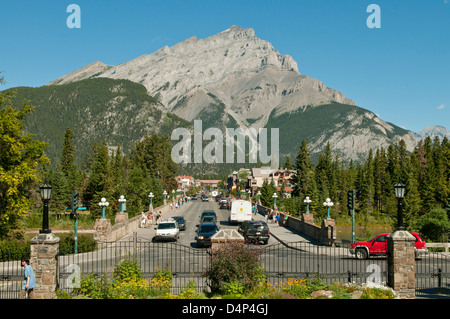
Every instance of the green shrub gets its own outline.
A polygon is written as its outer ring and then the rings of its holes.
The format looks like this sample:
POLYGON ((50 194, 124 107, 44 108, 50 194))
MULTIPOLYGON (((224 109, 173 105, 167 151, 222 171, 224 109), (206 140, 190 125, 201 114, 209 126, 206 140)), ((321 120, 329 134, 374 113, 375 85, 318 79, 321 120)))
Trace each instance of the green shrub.
POLYGON ((30 240, 2 240, 0 243, 0 262, 11 261, 17 261, 22 259, 20 258, 30 258, 30 240))
POLYGON ((209 279, 209 285, 213 294, 226 294, 229 289, 238 290, 244 293, 250 291, 259 285, 266 279, 265 271, 259 266, 259 257, 261 253, 261 249, 253 248, 250 249, 246 246, 239 243, 228 243, 223 245, 212 253, 211 262, 209 269, 205 271, 203 275, 209 279))

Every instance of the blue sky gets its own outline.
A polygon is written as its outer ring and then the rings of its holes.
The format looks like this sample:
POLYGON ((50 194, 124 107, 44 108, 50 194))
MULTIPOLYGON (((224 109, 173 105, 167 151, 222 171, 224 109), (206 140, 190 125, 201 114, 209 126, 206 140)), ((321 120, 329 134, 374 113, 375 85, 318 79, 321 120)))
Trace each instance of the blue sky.
POLYGON ((176 0, 157 1, 149 0, 18 0, 12 1, 0 0, 1 41, 0 50, 0 70, 7 84, 0 89, 19 86, 41 86, 76 69, 98 60, 113 65, 125 62, 144 54, 149 54, 166 45, 171 46, 194 35, 200 38, 208 37, 235 25, 255 29, 256 36, 270 42, 282 54, 289 54, 297 61, 300 73, 316 78, 354 100, 357 105, 373 111, 384 120, 414 131, 419 131, 430 125, 442 125, 450 129, 450 0, 308 0, 282 0, 210 1, 176 0), (73 3, 81 7, 81 29, 68 29, 66 22, 69 15, 66 8, 73 3), (365 12, 369 4, 376 4, 380 6, 381 28, 369 29, 365 22, 371 13, 365 12))

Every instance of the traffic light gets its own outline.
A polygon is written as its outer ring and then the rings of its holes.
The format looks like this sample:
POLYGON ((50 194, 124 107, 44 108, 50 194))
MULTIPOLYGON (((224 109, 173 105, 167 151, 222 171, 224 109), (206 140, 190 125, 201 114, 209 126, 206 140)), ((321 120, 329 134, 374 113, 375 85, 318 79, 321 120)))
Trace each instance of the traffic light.
POLYGON ((351 190, 347 192, 348 202, 347 206, 350 212, 351 211, 354 209, 354 192, 355 191, 351 190))
POLYGON ((76 213, 78 208, 77 205, 78 194, 76 190, 75 189, 72 193, 71 208, 70 219, 76 219, 77 217, 77 213, 76 213))

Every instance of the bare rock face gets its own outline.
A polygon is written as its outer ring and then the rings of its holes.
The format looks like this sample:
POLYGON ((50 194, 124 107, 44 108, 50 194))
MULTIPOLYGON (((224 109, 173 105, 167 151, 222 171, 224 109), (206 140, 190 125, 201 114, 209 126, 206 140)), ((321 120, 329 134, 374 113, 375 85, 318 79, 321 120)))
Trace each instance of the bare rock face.
POLYGON ((225 106, 225 111, 235 118, 238 123, 248 118, 258 127, 264 126, 268 115, 274 110, 284 113, 308 105, 318 105, 332 101, 348 104, 355 104, 340 92, 328 88, 321 82, 299 73, 296 61, 290 55, 281 55, 270 43, 255 36, 254 30, 250 28, 244 29, 238 26, 233 26, 223 32, 204 39, 192 37, 171 47, 166 46, 151 54, 141 56, 128 62, 115 66, 107 66, 100 62, 96 62, 52 82, 51 84, 62 84, 90 77, 105 77, 117 79, 127 79, 144 85, 150 95, 157 97, 167 109, 187 120, 192 120, 214 100, 220 100, 225 106))
MULTIPOLYGON (((144 85, 149 95, 158 99, 165 110, 172 112, 185 120, 204 119, 205 115, 210 119, 209 125, 227 124, 234 121, 236 125, 260 128, 270 124, 271 118, 332 103, 355 106, 354 102, 338 91, 327 87, 324 83, 299 72, 297 63, 290 55, 282 55, 268 42, 257 37, 253 29, 234 26, 220 33, 203 39, 192 37, 171 47, 165 46, 151 54, 141 56, 116 66, 106 65, 100 62, 95 62, 60 78, 49 84, 64 84, 87 78, 102 78, 125 79, 144 85)), ((381 120, 373 113, 368 111, 363 114, 355 110, 322 130, 321 134, 308 135, 307 140, 309 150, 312 154, 321 152, 328 141, 332 147, 344 160, 356 160, 366 155, 369 150, 395 143, 401 138, 405 140, 409 151, 417 143, 411 131, 400 130, 394 126, 381 120)), ((297 123, 290 125, 292 140, 305 133, 296 130, 297 123)), ((285 146, 284 155, 295 156, 296 145, 285 146)), ((337 106, 330 118, 343 111, 337 106)))

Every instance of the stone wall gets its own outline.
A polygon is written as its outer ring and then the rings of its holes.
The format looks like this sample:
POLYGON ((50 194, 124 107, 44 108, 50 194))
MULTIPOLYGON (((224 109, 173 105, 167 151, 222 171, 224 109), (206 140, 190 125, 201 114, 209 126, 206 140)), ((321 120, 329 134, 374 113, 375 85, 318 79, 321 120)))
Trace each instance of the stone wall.
MULTIPOLYGON (((110 219, 97 219, 94 226, 95 233, 94 234, 94 238, 98 243, 109 242, 113 242, 119 240, 125 236, 129 234, 135 229, 139 227, 141 220, 141 214, 129 219, 127 213, 118 213, 115 217, 115 223, 116 224, 112 225, 110 219)), ((170 210, 170 205, 166 204, 155 208, 153 210, 154 213, 161 211, 163 215, 170 210)))

